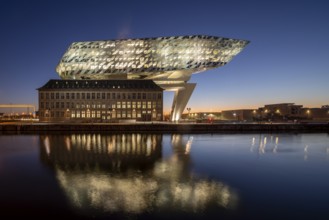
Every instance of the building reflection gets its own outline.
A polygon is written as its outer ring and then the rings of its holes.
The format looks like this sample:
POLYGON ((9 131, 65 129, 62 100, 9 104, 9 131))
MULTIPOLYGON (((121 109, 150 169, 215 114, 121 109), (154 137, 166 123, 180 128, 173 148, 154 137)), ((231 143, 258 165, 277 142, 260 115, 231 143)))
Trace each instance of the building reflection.
POLYGON ((118 212, 139 214, 155 210, 160 210, 196 212, 204 211, 211 207, 219 207, 229 209, 234 209, 237 202, 237 194, 227 185, 223 183, 206 179, 197 178, 191 171, 191 160, 190 153, 192 149, 193 137, 178 135, 171 135, 172 155, 168 158, 162 158, 162 135, 138 134, 105 135, 101 134, 73 134, 65 136, 48 135, 40 137, 41 145, 40 153, 42 162, 53 169, 59 184, 74 207, 78 209, 80 213, 95 213, 100 214, 118 212))

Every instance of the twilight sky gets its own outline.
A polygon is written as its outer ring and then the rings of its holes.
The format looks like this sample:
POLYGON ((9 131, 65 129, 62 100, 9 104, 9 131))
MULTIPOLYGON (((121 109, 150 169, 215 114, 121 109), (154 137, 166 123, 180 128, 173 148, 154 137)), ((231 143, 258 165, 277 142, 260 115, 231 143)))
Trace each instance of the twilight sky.
MULTIPOLYGON (((15 103, 29 103, 37 105, 37 93, 36 88, 40 87, 50 79, 59 79, 55 67, 70 44, 76 41, 87 41, 123 38, 155 37, 177 35, 190 35, 201 34, 249 40, 250 44, 227 65, 192 76, 190 82, 197 82, 197 86, 188 104, 192 111, 219 111, 227 109, 253 108, 273 103, 292 102, 309 107, 318 107, 329 103, 329 0, 323 0, 219 0, 172 0, 156 1, 130 0, 132 1, 118 0, 70 0, 0 0, 0 40, 1 45, 0 56, 0 104, 15 103)), ((173 94, 165 92, 164 109, 167 113, 171 107, 173 94)))

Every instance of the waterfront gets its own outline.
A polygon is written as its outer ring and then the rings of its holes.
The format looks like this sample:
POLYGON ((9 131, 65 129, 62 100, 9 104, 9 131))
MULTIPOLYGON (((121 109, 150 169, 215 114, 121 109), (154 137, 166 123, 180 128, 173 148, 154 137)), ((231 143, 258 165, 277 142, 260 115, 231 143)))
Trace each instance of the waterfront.
POLYGON ((0 195, 1 217, 27 216, 40 217, 53 217, 104 218, 165 219, 178 217, 182 218, 209 219, 327 219, 329 213, 327 206, 329 199, 329 137, 328 133, 292 134, 283 133, 275 134, 161 134, 131 133, 127 134, 91 133, 49 134, 33 135, 0 135, 0 195))

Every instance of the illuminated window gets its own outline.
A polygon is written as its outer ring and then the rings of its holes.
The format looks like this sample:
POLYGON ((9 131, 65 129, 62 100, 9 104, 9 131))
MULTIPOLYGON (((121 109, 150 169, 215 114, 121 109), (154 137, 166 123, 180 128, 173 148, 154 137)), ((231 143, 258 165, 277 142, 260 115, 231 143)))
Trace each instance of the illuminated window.
POLYGON ((76 117, 79 118, 80 118, 80 111, 77 111, 76 113, 76 117))
POLYGON ((91 111, 91 117, 94 118, 95 118, 95 111, 91 111))
POLYGON ((137 108, 140 109, 141 107, 141 102, 137 102, 137 108))
POLYGON ((136 102, 132 102, 132 108, 135 109, 136 107, 136 102))
POLYGON ((130 109, 131 107, 131 102, 127 102, 127 108, 130 109))
POLYGON ((126 107, 126 102, 122 102, 122 108, 125 109, 126 107))
POLYGON ((85 118, 85 111, 81 111, 81 117, 84 118, 85 118))
POLYGON ((146 102, 142 102, 142 108, 145 109, 146 107, 146 102))
POLYGON ((117 102, 117 108, 120 109, 121 107, 121 102, 117 102))
POLYGON ((97 118, 100 118, 101 116, 101 111, 97 111, 97 118))
POLYGON ((147 107, 148 109, 152 108, 152 102, 150 101, 147 102, 147 107))

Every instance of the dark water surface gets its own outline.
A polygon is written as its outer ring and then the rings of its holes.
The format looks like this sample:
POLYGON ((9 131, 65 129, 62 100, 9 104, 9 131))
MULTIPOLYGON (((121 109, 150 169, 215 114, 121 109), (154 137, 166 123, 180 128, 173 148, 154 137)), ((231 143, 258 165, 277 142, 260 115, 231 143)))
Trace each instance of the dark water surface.
POLYGON ((174 135, 160 134, 96 134, 38 135, 0 135, 0 218, 25 217, 103 219, 285 219, 329 219, 329 134, 213 134, 174 135))

